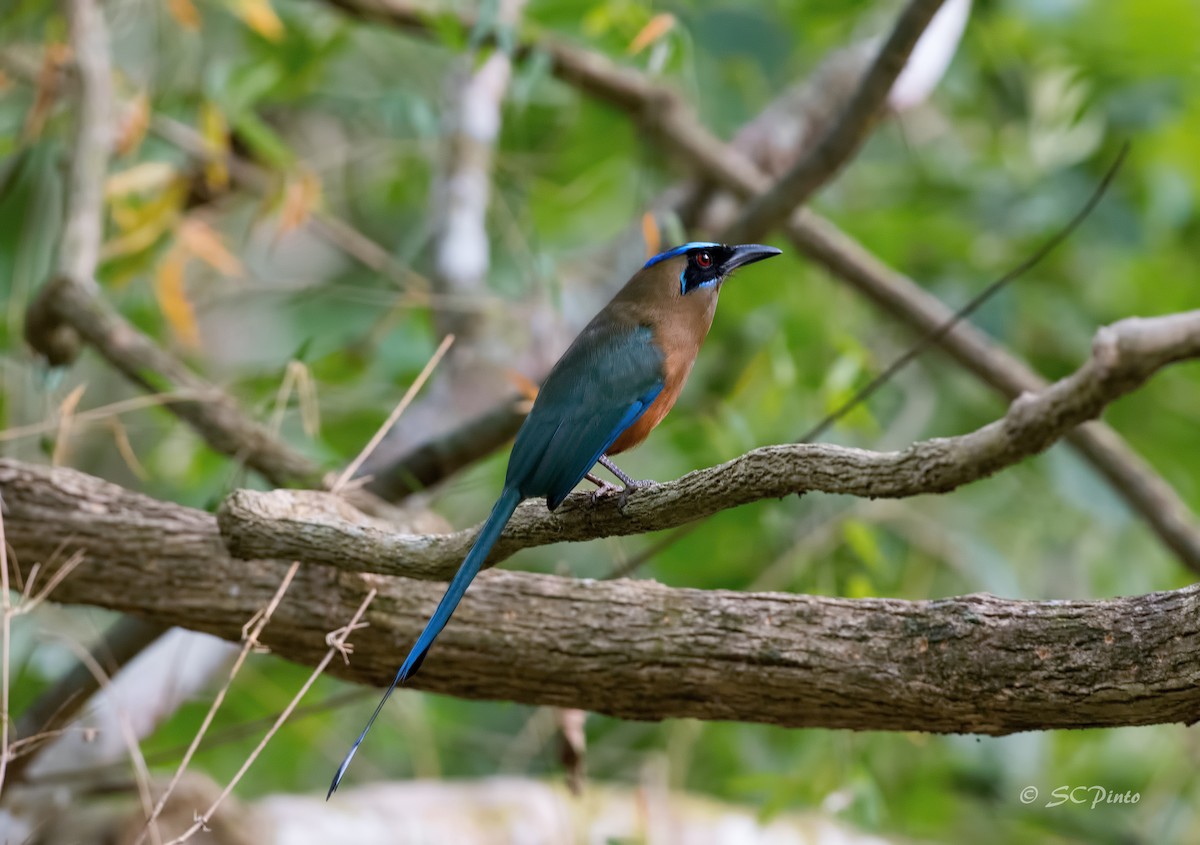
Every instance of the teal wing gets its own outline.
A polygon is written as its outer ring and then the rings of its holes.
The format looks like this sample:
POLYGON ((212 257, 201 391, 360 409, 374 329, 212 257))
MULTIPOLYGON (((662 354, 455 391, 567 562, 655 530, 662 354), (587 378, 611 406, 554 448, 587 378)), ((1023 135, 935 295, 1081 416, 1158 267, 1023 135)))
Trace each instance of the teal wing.
POLYGON ((545 381, 526 420, 516 438, 510 458, 506 484, 519 490, 523 497, 545 497, 549 508, 556 508, 625 429, 635 422, 663 389, 663 357, 653 340, 652 330, 643 326, 618 326, 598 320, 589 325, 558 362, 545 381))

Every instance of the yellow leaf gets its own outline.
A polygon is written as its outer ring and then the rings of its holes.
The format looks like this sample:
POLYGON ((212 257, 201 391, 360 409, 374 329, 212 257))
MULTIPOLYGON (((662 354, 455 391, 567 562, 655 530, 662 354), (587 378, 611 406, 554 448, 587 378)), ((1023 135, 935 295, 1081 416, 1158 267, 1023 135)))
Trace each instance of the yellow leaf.
POLYGON ((117 155, 125 155, 137 149, 144 138, 150 122, 150 103, 148 95, 143 92, 137 95, 129 105, 123 114, 119 125, 115 148, 117 155))
POLYGON ((168 0, 167 6, 170 14, 182 28, 194 31, 199 30, 201 22, 199 13, 191 0, 168 0))
POLYGON ((197 348, 199 344, 199 333, 193 308, 187 297, 184 282, 187 255, 182 249, 172 248, 166 255, 157 267, 154 279, 154 292, 161 311, 176 336, 182 344, 190 348, 197 348))
POLYGON ((282 205, 279 218, 278 235, 285 234, 304 225, 318 205, 321 198, 321 184, 316 174, 304 168, 296 177, 289 177, 285 186, 282 205))
POLYGON ((661 251, 661 232, 656 219, 653 213, 648 212, 643 215, 641 223, 643 238, 646 246, 647 254, 647 258, 653 257, 661 251))
POLYGON ((229 135, 227 121, 215 104, 205 100, 200 109, 200 131, 210 156, 205 166, 205 182, 210 191, 218 194, 228 186, 229 176, 226 161, 229 154, 229 135))
POLYGON ((108 176, 105 185, 105 198, 111 200, 148 193, 167 188, 177 175, 175 167, 167 162, 145 162, 108 176))
POLYGON ((234 13, 249 27, 268 40, 277 41, 282 38, 284 26, 268 0, 232 0, 234 13))
POLYGON ((627 50, 628 55, 634 55, 656 42, 672 30, 676 22, 676 18, 668 13, 660 13, 651 18, 632 40, 627 50))
POLYGON ((239 259, 227 249, 218 233, 206 222, 196 217, 189 217, 180 223, 176 233, 181 247, 189 254, 202 260, 221 273, 227 276, 240 277, 244 274, 244 269, 239 259))
POLYGON ((147 203, 132 203, 116 202, 111 206, 112 218, 123 234, 106 242, 101 251, 101 258, 105 260, 135 254, 152 246, 161 236, 175 225, 187 196, 188 186, 185 179, 174 179, 159 197, 147 203))

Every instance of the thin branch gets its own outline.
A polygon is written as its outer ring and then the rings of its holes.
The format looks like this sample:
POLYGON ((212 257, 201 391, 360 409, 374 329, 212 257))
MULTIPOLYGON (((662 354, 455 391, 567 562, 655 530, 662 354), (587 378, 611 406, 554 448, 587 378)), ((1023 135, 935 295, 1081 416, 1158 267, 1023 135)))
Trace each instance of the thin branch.
POLYGON ((166 845, 180 845, 205 828, 218 808, 230 794, 279 729, 286 721, 312 686, 337 654, 346 655, 350 649, 347 640, 351 633, 363 626, 360 621, 367 608, 376 596, 376 590, 371 590, 363 599, 347 624, 326 636, 329 649, 288 705, 275 721, 259 743, 242 764, 238 771, 205 812, 199 815, 192 826, 179 836, 172 840, 166 845))
MULTIPOLYGON (((40 696, 21 715, 15 731, 21 742, 32 742, 43 736, 54 736, 70 723, 94 693, 100 689, 100 684, 95 674, 81 661, 40 696)), ((126 616, 121 618, 106 631, 100 641, 90 648, 92 660, 96 665, 103 666, 110 675, 141 653, 167 630, 165 626, 126 616)), ((10 779, 15 782, 20 781, 29 765, 37 759, 36 748, 14 760, 9 771, 10 779)))
POLYGON ((225 683, 217 693, 170 781, 164 789, 146 820, 146 826, 133 845, 139 845, 151 831, 186 770, 191 760, 207 732, 236 676, 252 650, 261 647, 259 639, 294 578, 299 567, 299 562, 293 562, 281 580, 279 585, 269 602, 245 624, 242 647, 231 668, 225 683))
POLYGON ((352 478, 358 469, 409 406, 455 340, 454 334, 448 334, 443 339, 422 370, 380 428, 366 445, 337 478, 332 487, 332 492, 337 492, 352 478))
POLYGON ((103 225, 103 189, 112 140, 113 108, 108 38, 101 8, 95 0, 72 0, 70 7, 72 46, 79 74, 77 121, 70 182, 66 199, 67 219, 59 254, 57 277, 46 284, 27 309, 25 339, 54 366, 69 364, 79 355, 81 339, 91 344, 116 368, 150 393, 190 393, 203 398, 169 404, 168 409, 190 424, 215 450, 242 460, 277 485, 320 486, 321 471, 313 462, 272 437, 264 427, 243 416, 231 397, 206 383, 117 314, 99 296, 94 279, 103 225))
MULTIPOLYGON (((1200 310, 1152 318, 1130 318, 1097 331, 1091 357, 1079 370, 1036 394, 1022 394, 1002 418, 968 434, 919 442, 898 452, 875 452, 826 444, 793 444, 758 448, 722 465, 693 472, 673 482, 648 485, 629 497, 623 509, 615 498, 601 499, 593 508, 590 495, 575 494, 557 512, 549 513, 542 502, 527 502, 518 508, 488 561, 494 564, 525 548, 551 543, 643 533, 671 528, 758 500, 815 491, 873 498, 896 498, 951 491, 1043 451, 1075 427, 1098 416, 1109 403, 1140 386, 1156 370, 1172 362, 1200 356, 1200 310)), ((332 512, 326 519, 312 509, 296 512, 288 493, 238 490, 222 504, 218 517, 231 551, 242 558, 293 557, 350 570, 444 580, 456 570, 475 538, 473 528, 447 535, 398 535, 347 522, 332 512)))
MULTIPOLYGON (((1117 599, 1078 601, 1020 601, 981 595, 926 601, 862 599, 675 589, 646 581, 588 581, 545 575, 493 571, 480 574, 413 686, 454 695, 585 709, 631 719, 690 717, 812 727, 1003 734, 1020 730, 1191 722, 1200 717, 1200 687, 1180 681, 1200 674, 1200 587, 1117 599)), ((288 563, 232 559, 222 544, 215 520, 206 513, 149 498, 79 472, 2 460, 0 474, 8 538, 24 571, 55 548, 51 537, 72 536, 92 562, 59 587, 60 601, 94 604, 239 640, 244 619, 269 599, 288 563)), ((326 566, 303 566, 264 634, 264 643, 283 658, 315 666, 330 649, 321 632, 339 626, 375 587, 369 628, 356 636, 353 665, 331 664, 331 671, 354 680, 384 683, 394 675, 396 643, 411 641, 445 589, 442 584, 339 572, 326 566)))
MULTIPOLYGON (((115 714, 122 739, 125 744, 133 767, 138 794, 144 814, 149 814, 152 804, 149 771, 136 734, 128 719, 121 711, 115 714)), ((107 687, 111 682, 110 676, 86 649, 68 638, 63 638, 64 643, 73 651, 82 666, 93 675, 98 688, 107 687)), ((161 845, 162 841, 156 825, 149 827, 149 834, 154 845, 161 845)))
POLYGON ((113 97, 107 26, 99 0, 70 0, 66 3, 71 46, 79 82, 77 97, 75 137, 72 147, 66 216, 58 258, 58 274, 89 281, 95 273, 103 235, 104 205, 104 185, 113 138, 113 97))
POLYGON ((802 206, 819 187, 838 173, 860 148, 884 109, 888 95, 917 42, 941 5, 942 0, 911 0, 835 124, 792 168, 767 191, 754 198, 741 212, 736 222, 725 232, 725 238, 732 243, 757 239, 789 216, 792 210, 802 206))
POLYGON ((49 358, 53 351, 44 342, 45 335, 27 331, 35 324, 35 310, 55 325, 69 325, 116 369, 147 392, 198 397, 173 401, 163 406, 190 425, 214 450, 243 462, 277 486, 321 487, 323 473, 313 461, 272 436, 265 426, 245 416, 231 396, 193 373, 184 364, 130 324, 110 306, 73 278, 62 276, 46 284, 30 311, 26 335, 33 346, 49 358))
POLYGON ((502 402, 489 411, 465 421, 382 466, 373 470, 363 487, 386 501, 397 501, 407 496, 430 487, 489 454, 516 434, 526 416, 515 396, 511 401, 502 402))

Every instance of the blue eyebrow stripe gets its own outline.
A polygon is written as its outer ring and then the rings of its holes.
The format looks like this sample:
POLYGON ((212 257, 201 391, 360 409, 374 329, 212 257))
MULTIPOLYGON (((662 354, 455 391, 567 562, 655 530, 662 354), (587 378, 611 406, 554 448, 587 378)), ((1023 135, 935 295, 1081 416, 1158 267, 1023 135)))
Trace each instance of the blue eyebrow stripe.
POLYGON ((722 245, 714 242, 689 242, 658 254, 649 259, 642 269, 648 268, 664 260, 677 256, 695 248, 704 247, 717 247, 722 245))

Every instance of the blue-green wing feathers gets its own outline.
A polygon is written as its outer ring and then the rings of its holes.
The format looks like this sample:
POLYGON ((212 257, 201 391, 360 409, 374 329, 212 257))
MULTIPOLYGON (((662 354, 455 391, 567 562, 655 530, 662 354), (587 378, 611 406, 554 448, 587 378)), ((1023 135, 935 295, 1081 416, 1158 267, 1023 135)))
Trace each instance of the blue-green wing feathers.
POLYGON ((589 325, 566 353, 544 383, 528 417, 517 436, 510 458, 506 484, 518 488, 523 497, 545 497, 551 510, 561 502, 626 428, 637 420, 663 388, 663 358, 646 326, 589 325))

